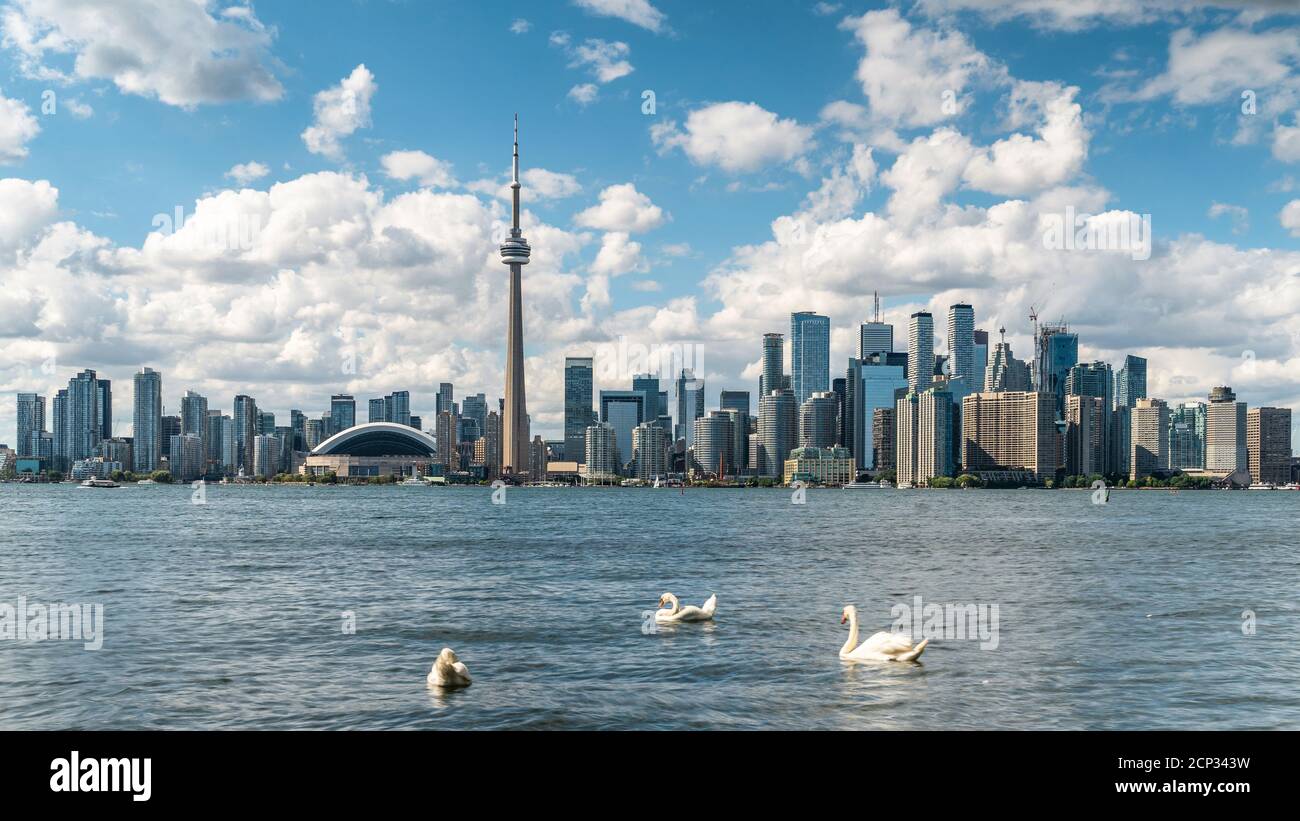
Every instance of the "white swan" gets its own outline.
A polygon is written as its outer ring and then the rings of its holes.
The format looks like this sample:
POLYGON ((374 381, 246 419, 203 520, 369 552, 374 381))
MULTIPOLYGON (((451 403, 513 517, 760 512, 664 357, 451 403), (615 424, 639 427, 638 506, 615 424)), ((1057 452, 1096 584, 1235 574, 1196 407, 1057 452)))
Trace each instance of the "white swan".
POLYGON ((920 656, 928 644, 928 638, 915 645, 905 635, 883 631, 876 632, 858 646, 858 618, 855 606, 847 604, 842 611, 841 625, 847 620, 850 625, 848 638, 839 653, 840 659, 858 661, 914 661, 920 656))
POLYGON ((665 592, 660 598, 659 605, 662 609, 657 610, 655 614, 656 623, 667 623, 683 621, 703 621, 713 619, 717 604, 717 598, 715 593, 700 608, 692 605, 681 606, 676 596, 669 592, 665 592))
POLYGON ((427 678, 428 684, 435 686, 448 688, 465 687, 471 685, 471 679, 467 667, 450 648, 443 648, 435 661, 427 678))

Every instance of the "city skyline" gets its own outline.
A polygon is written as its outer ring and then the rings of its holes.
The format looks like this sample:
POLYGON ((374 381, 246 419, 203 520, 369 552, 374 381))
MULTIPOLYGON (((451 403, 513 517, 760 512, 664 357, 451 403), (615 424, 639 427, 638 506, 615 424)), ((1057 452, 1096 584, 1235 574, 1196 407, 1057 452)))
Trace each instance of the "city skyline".
MULTIPOLYGON (((224 46, 258 27, 231 19, 216 24, 207 84, 114 86, 123 75, 79 76, 60 54, 17 34, 59 27, 26 8, 7 21, 5 103, 23 125, 0 146, 0 256, 10 332, 0 340, 0 392, 54 394, 72 372, 89 367, 115 380, 116 429, 130 429, 130 374, 146 365, 167 374, 169 410, 187 388, 210 398, 252 394, 277 414, 325 406, 334 392, 373 397, 404 389, 428 422, 438 382, 497 398, 504 384, 505 280, 496 250, 509 224, 510 173, 495 150, 503 124, 498 90, 510 73, 462 45, 492 34, 538 68, 529 97, 510 101, 528 123, 531 165, 523 174, 522 228, 538 247, 528 268, 523 326, 533 433, 563 435, 563 357, 591 355, 621 335, 642 344, 691 343, 705 350, 706 406, 716 408, 720 389, 754 389, 761 365, 752 339, 787 328, 791 311, 812 311, 830 318, 831 372, 856 351, 858 325, 872 318, 876 290, 899 343, 912 312, 932 313, 944 352, 948 305, 969 302, 987 333, 1003 327, 1022 359, 1030 352, 1030 309, 1079 333, 1081 362, 1141 356, 1154 363, 1149 392, 1175 405, 1229 384, 1250 405, 1298 406, 1300 339, 1287 320, 1300 308, 1292 222, 1296 154, 1285 102, 1298 83, 1294 56, 1277 49, 1296 22, 1286 14, 1241 18, 1214 9, 1157 21, 1102 12, 1084 19, 927 15, 924 10, 781 8, 791 53, 813 66, 796 95, 763 65, 728 88, 700 68, 723 46, 708 34, 713 12, 665 2, 660 26, 571 6, 512 9, 527 26, 484 13, 438 18, 448 50, 308 47, 331 37, 289 11, 257 10, 264 29, 243 61, 220 59, 224 46), (1046 249, 1040 223, 1058 214, 1152 214, 1151 255, 1046 249), (1235 169, 1210 196, 1161 171, 1166 153, 1235 169), (466 90, 425 89, 418 80, 446 59, 462 70, 466 90), (190 137, 145 158, 137 147, 151 129, 190 137), (1274 61, 1268 78, 1233 72, 1242 53, 1274 61), (1089 71, 1066 71, 1054 58, 1087 42, 1089 71), (53 114, 40 108, 54 68, 63 71, 53 114), (899 92, 860 76, 863 65, 897 81, 899 92), (300 71, 277 73, 274 63, 297 51, 300 71), (1256 114, 1243 111, 1242 89, 1258 95, 1256 114), (222 139, 226 119, 252 138, 222 139), (1019 35, 1047 27, 1058 45, 1019 35), (217 234, 239 242, 215 249, 202 241, 217 234)), ((415 37, 431 33, 419 11, 383 9, 415 37)), ((0 403, 0 442, 17 431, 13 402, 0 403)), ((192 18, 159 21, 180 40, 203 22, 192 18)), ((83 48, 93 31, 64 33, 83 48)), ((137 44, 164 66, 171 55, 137 44)), ((627 388, 621 377, 594 390, 627 388)))

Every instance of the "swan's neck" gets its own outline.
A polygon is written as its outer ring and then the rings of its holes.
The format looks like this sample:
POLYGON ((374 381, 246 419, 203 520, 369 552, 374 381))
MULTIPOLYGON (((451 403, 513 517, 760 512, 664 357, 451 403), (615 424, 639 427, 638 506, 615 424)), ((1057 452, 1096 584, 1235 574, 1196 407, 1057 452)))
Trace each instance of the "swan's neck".
POLYGON ((675 614, 679 611, 680 607, 677 597, 670 595, 666 598, 668 598, 670 613, 675 614))
POLYGON ((857 647, 859 630, 858 627, 858 618, 856 612, 851 612, 849 616, 850 627, 848 637, 844 645, 841 650, 841 653, 847 654, 852 652, 857 647))

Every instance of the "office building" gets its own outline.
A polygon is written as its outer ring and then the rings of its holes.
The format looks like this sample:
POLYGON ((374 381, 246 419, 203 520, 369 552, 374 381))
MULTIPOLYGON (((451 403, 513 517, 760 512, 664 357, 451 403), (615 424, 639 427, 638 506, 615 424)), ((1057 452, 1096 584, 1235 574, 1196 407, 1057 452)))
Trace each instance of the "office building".
POLYGON ((1006 342, 1003 328, 1003 340, 996 344, 992 359, 986 368, 984 386, 984 392, 1028 392, 1032 389, 1031 370, 1028 362, 1014 358, 1010 344, 1006 342))
POLYGON ((1166 471, 1169 457, 1168 448, 1169 413, 1167 404, 1161 399, 1139 398, 1131 412, 1131 435, 1130 480, 1138 480, 1166 471))
POLYGON ((600 417, 602 422, 610 425, 615 432, 619 472, 630 472, 633 451, 632 434, 635 427, 647 421, 645 414, 646 395, 634 390, 602 390, 599 395, 600 417))
POLYGON ((797 403, 803 404, 813 393, 829 391, 830 323, 829 317, 806 311, 791 313, 791 382, 797 403))
POLYGON ((674 439, 685 439, 688 448, 693 444, 694 428, 694 420, 704 416, 705 394, 705 379, 695 377, 693 370, 683 368, 676 383, 677 417, 674 439))
POLYGON ((593 423, 593 357, 566 357, 564 367, 564 423, 565 459, 581 463, 585 457, 586 429, 593 423))
POLYGON ((1205 466, 1206 406, 1201 402, 1183 403, 1170 410, 1169 447, 1169 468, 1175 470, 1203 470, 1205 466))
POLYGON ((1134 407, 1138 399, 1145 398, 1147 394, 1147 359, 1131 355, 1127 355, 1123 366, 1116 375, 1115 400, 1117 405, 1128 407, 1134 407))
POLYGON ((1034 369, 1035 389, 1041 393, 1050 393, 1054 398, 1057 418, 1063 418, 1066 381, 1070 370, 1078 363, 1078 336, 1068 330, 1068 326, 1063 324, 1045 324, 1040 328, 1034 369))
POLYGON ((783 482, 788 485, 796 481, 813 484, 832 485, 842 485, 853 481, 855 477, 854 459, 846 448, 839 446, 834 446, 823 448, 805 446, 794 449, 784 463, 783 470, 783 482))
POLYGON ((1231 388, 1219 385, 1210 391, 1206 415, 1206 470, 1213 473, 1230 474, 1240 470, 1248 470, 1248 456, 1246 438, 1247 406, 1245 402, 1238 402, 1231 388))
POLYGON ((896 470, 896 448, 895 407, 878 407, 873 410, 872 419, 872 455, 873 469, 877 471, 896 470))
POLYGON ((747 415, 751 413, 751 407, 750 392, 745 390, 729 390, 725 389, 720 392, 719 408, 723 410, 737 410, 747 415))
MULTIPOLYGON (((236 443, 237 466, 236 471, 241 471, 247 476, 253 476, 254 456, 254 439, 259 433, 260 416, 255 401, 251 396, 240 394, 233 397, 232 412, 236 443)), ((322 441, 330 436, 330 431, 326 429, 321 431, 322 441)))
POLYGON ((332 434, 341 432, 356 425, 356 407, 355 398, 348 394, 336 394, 331 397, 330 406, 331 428, 332 434))
POLYGON ((1291 440, 1291 408, 1265 407, 1249 408, 1247 415, 1247 441, 1248 463, 1252 484, 1283 485, 1290 483, 1292 445, 1291 440))
POLYGON ((875 321, 860 324, 856 359, 866 359, 874 353, 887 353, 893 351, 893 325, 875 321))

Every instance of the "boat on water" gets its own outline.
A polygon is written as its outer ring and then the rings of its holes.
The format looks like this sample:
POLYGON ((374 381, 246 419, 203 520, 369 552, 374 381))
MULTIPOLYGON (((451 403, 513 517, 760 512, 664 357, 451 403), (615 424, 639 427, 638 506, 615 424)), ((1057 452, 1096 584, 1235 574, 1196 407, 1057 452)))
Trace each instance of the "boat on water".
POLYGON ((154 485, 159 484, 155 480, 149 479, 144 479, 136 482, 137 485, 154 485))
POLYGON ((875 482, 873 481, 854 481, 842 485, 842 489, 848 490, 867 489, 879 489, 892 487, 892 485, 886 481, 875 482))
POLYGON ((110 479, 94 478, 88 478, 79 485, 80 488, 121 488, 120 484, 110 479))
POLYGON ((1253 483, 1247 488, 1250 490, 1276 490, 1277 486, 1265 483, 1253 483))

